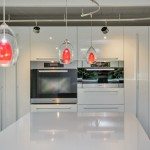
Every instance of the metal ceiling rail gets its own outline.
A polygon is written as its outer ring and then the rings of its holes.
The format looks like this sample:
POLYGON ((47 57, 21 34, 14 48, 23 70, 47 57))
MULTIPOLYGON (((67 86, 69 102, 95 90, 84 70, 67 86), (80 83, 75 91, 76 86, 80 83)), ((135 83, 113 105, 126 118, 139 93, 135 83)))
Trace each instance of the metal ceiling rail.
MULTIPOLYGON (((107 20, 107 22, 128 22, 131 21, 131 22, 138 21, 146 21, 150 20, 150 17, 147 17, 143 18, 136 18, 124 19, 91 19, 93 20, 89 19, 68 19, 68 22, 92 22, 90 21, 95 22, 106 22, 106 21, 107 20)), ((12 19, 10 20, 6 20, 7 23, 31 23, 31 22, 35 23, 35 19, 22 19, 24 20, 20 19, 15 20, 17 19, 12 19)), ((61 22, 65 22, 65 20, 63 19, 36 19, 36 20, 38 23, 43 22, 57 22, 55 23, 61 22)), ((3 22, 3 20, 0 20, 0 22, 3 22)))

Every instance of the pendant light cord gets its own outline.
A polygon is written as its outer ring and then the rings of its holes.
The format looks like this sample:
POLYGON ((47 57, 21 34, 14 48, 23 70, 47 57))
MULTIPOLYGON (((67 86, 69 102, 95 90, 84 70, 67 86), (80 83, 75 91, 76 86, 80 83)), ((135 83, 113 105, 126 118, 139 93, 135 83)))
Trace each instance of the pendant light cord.
MULTIPOLYGON (((68 14, 67 9, 67 0, 66 1, 66 7, 65 11, 66 15, 65 13, 66 26, 66 40, 67 38, 68 31, 67 28, 68 27, 67 20, 67 12, 68 14)), ((67 43, 66 42, 66 44, 67 44, 67 43)))
POLYGON ((92 43, 93 38, 92 31, 93 33, 92 28, 92 13, 91 15, 91 47, 93 45, 93 41, 92 43))
POLYGON ((3 24, 5 24, 5 0, 3 0, 3 24))
POLYGON ((3 22, 4 28, 3 26, 4 30, 4 32, 3 30, 4 34, 4 39, 5 37, 5 0, 3 0, 3 22))

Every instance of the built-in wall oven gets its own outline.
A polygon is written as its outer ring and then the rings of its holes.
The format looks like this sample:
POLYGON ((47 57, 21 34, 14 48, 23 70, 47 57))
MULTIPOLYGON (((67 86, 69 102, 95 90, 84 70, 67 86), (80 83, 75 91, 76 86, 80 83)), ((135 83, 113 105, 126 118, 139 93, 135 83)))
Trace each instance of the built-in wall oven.
POLYGON ((78 68, 78 84, 83 86, 84 87, 96 87, 113 88, 123 88, 124 86, 124 62, 122 61, 110 61, 108 62, 97 62, 89 67, 85 66, 81 67, 78 68))
POLYGON ((31 68, 31 104, 76 104, 77 102, 77 69, 73 68, 65 68, 62 64, 56 63, 45 63, 39 62, 39 64, 37 64, 34 62, 31 68))

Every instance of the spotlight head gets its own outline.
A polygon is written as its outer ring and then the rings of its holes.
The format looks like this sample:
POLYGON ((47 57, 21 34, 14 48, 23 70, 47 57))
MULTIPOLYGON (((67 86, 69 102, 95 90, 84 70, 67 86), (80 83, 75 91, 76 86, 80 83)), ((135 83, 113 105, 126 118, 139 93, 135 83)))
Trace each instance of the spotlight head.
POLYGON ((33 26, 33 32, 35 33, 39 33, 40 31, 40 27, 39 26, 35 26, 34 28, 33 26))
POLYGON ((103 28, 102 26, 101 32, 102 30, 103 34, 107 34, 109 31, 109 30, 105 25, 103 28))

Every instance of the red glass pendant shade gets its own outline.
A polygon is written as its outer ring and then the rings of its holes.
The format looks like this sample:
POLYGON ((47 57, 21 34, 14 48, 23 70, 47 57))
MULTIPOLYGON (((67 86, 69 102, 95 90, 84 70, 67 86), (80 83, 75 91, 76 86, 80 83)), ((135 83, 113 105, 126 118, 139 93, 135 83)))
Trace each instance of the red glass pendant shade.
POLYGON ((9 42, 7 41, 0 41, 0 63, 5 64, 7 64, 11 62, 12 60, 12 54, 13 56, 12 48, 9 42))
POLYGON ((0 67, 7 67, 11 66, 15 64, 18 58, 19 53, 16 37, 14 33, 11 29, 7 24, 3 23, 4 24, 0 25, 0 67))
POLYGON ((96 60, 95 55, 93 52, 90 52, 88 56, 88 62, 89 64, 93 64, 95 61, 96 60))
POLYGON ((72 62, 73 54, 72 48, 73 50, 72 46, 68 40, 66 39, 61 45, 59 51, 59 57, 60 63, 65 64, 69 64, 72 62))
POLYGON ((64 61, 64 64, 69 64, 71 61, 71 53, 69 49, 67 48, 66 47, 63 51, 62 56, 63 61, 62 59, 63 63, 64 61))
POLYGON ((87 59, 86 57, 87 61, 88 62, 86 63, 91 64, 95 63, 97 58, 96 57, 96 53, 95 49, 91 46, 87 52, 87 57, 86 55, 87 59))

